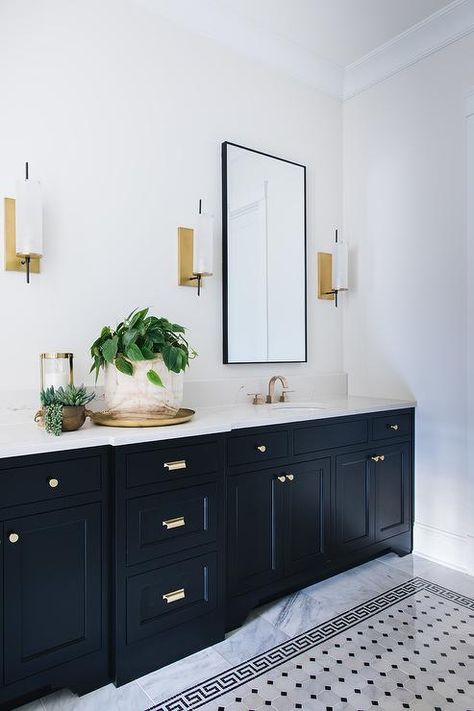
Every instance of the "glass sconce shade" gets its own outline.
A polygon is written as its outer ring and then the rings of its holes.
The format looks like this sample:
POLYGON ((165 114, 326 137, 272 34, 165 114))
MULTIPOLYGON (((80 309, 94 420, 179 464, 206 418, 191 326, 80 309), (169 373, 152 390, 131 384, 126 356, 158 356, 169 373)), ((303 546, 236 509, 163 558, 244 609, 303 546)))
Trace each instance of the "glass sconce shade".
POLYGON ((334 246, 333 257, 333 273, 332 277, 333 281, 332 285, 334 290, 339 291, 348 290, 348 248, 346 243, 342 241, 338 241, 334 246))
POLYGON ((41 389, 45 389, 51 387, 57 388, 61 387, 65 388, 68 384, 73 384, 73 353, 42 353, 40 356, 40 363, 41 389))
POLYGON ((202 213, 197 215, 193 241, 193 273, 197 275, 206 276, 211 276, 213 273, 214 249, 214 220, 213 216, 205 213, 202 213))
POLYGON ((40 257, 43 253, 43 218, 41 190, 40 182, 27 179, 17 182, 16 199, 16 252, 18 256, 40 257))

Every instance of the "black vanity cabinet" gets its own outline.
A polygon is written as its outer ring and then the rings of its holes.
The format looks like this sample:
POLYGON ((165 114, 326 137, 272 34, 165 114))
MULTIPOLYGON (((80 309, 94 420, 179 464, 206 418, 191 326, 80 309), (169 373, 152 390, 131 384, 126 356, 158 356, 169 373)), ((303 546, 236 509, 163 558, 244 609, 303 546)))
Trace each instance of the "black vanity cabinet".
POLYGON ((0 706, 12 708, 9 701, 66 686, 80 693, 106 683, 110 677, 108 640, 109 528, 108 452, 98 448, 57 454, 0 460, 0 525, 2 529, 2 555, 0 571, 3 577, 3 636, 0 647, 3 653, 3 677, 0 692, 0 706))
POLYGON ((413 500, 413 410, 404 410, 372 415, 324 419, 290 425, 235 431, 228 436, 227 458, 228 470, 227 570, 228 574, 227 625, 229 629, 242 623, 251 608, 264 601, 328 576, 389 549, 404 555, 412 550, 413 500))
POLYGON ((224 437, 219 435, 116 448, 114 557, 115 561, 115 606, 114 610, 115 682, 119 685, 215 643, 224 638, 225 505, 224 437))

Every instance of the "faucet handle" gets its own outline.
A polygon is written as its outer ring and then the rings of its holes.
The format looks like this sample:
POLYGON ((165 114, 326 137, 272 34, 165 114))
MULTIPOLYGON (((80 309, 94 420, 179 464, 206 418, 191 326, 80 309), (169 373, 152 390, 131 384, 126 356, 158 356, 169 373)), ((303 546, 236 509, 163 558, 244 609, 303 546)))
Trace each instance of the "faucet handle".
POLYGON ((254 405, 258 405, 266 403, 265 402, 265 398, 263 394, 259 393, 247 393, 247 395, 253 398, 252 400, 252 404, 254 405))
POLYGON ((287 394, 291 393, 295 392, 295 390, 285 389, 283 389, 281 395, 279 399, 279 401, 283 403, 288 402, 287 394))

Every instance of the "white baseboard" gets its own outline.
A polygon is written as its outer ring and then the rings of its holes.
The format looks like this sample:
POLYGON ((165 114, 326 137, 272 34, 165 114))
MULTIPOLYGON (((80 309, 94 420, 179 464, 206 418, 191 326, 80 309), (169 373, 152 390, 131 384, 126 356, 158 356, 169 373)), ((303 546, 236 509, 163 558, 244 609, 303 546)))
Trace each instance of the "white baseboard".
POLYGON ((469 554, 473 541, 470 536, 454 533, 425 524, 419 522, 415 522, 414 531, 414 553, 424 557, 434 562, 439 563, 461 572, 473 574, 474 570, 473 566, 474 564, 473 556, 469 554))

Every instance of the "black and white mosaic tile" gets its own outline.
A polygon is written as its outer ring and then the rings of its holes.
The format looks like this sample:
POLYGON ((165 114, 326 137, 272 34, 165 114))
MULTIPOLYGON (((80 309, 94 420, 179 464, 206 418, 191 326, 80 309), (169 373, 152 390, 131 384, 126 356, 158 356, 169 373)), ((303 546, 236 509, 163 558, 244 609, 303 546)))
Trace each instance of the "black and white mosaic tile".
POLYGON ((289 711, 299 709, 306 711, 352 711, 374 709, 385 711, 402 711, 409 708, 418 711, 474 711, 474 599, 417 576, 305 632, 287 640, 269 650, 216 675, 152 707, 153 711, 289 711))

